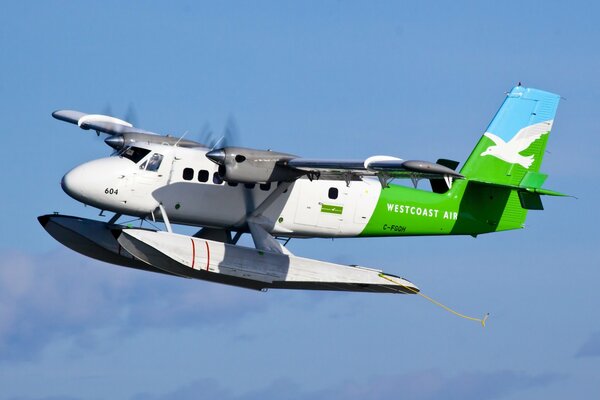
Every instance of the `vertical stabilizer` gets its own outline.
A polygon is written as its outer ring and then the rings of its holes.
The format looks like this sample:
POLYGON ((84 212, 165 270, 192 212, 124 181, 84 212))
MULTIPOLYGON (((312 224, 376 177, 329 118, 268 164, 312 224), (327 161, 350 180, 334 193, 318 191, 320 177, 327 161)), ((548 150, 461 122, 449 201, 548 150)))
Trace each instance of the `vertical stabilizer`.
MULTIPOLYGON (((489 225, 491 230, 496 231, 523 228, 528 209, 543 209, 538 191, 545 178, 539 171, 555 116, 560 97, 555 94, 535 89, 517 86, 508 93, 503 103, 461 170, 468 182, 460 207, 464 212, 489 225)), ((465 227, 458 223, 455 227, 455 231, 459 232, 465 227)))
POLYGON ((528 172, 535 172, 539 171, 560 98, 555 94, 535 89, 518 86, 513 88, 496 114, 460 172, 468 179, 504 185, 518 185, 528 172))

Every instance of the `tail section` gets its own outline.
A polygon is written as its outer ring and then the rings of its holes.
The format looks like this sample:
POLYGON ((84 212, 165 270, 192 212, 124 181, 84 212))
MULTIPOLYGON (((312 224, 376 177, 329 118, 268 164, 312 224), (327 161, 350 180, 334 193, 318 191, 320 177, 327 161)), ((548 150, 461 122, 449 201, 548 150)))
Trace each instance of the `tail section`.
POLYGON ((560 98, 558 95, 535 89, 516 86, 507 96, 505 100, 460 172, 468 179, 503 185, 519 185, 528 172, 539 172, 546 145, 552 126, 560 98))
MULTIPOLYGON (((517 86, 510 92, 461 170, 467 181, 467 185, 461 203, 461 211, 487 226, 490 231, 496 231, 523 228, 528 209, 543 209, 539 195, 560 195, 562 194, 540 188, 547 176, 539 172, 546 146, 560 98, 555 94, 535 89, 517 86)), ((468 225, 458 222, 454 232, 468 231, 468 225)))

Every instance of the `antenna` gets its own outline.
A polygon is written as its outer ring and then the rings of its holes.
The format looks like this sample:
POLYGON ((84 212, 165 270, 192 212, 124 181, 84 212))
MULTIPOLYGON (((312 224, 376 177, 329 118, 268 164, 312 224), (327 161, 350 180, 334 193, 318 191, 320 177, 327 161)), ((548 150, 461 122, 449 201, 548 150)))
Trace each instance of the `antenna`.
POLYGON ((177 141, 174 145, 175 148, 180 142, 187 134, 189 131, 186 130, 184 133, 177 141))

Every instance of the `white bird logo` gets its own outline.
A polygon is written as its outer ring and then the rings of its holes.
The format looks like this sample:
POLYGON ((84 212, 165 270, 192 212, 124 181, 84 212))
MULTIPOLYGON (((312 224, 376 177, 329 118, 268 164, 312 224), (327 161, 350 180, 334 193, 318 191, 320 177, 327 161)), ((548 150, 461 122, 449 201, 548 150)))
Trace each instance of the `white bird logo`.
POLYGON ((512 164, 519 164, 528 170, 535 160, 534 155, 524 156, 519 153, 529 148, 532 143, 539 139, 545 134, 550 132, 553 120, 549 120, 522 128, 512 139, 506 142, 495 134, 488 132, 483 133, 496 144, 487 148, 480 156, 490 155, 512 164))

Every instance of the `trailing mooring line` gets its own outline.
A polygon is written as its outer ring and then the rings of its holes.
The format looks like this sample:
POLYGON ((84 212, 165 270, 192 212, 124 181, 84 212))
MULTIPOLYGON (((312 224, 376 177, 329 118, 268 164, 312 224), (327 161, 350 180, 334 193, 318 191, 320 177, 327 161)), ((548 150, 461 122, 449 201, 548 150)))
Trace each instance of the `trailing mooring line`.
POLYGON ((380 272, 379 277, 383 278, 412 292, 415 294, 419 295, 432 303, 438 306, 459 317, 469 320, 480 322, 483 327, 485 327, 485 324, 490 314, 486 313, 483 318, 478 318, 465 315, 458 312, 426 295, 419 291, 414 289, 411 287, 403 285, 400 283, 380 272))

